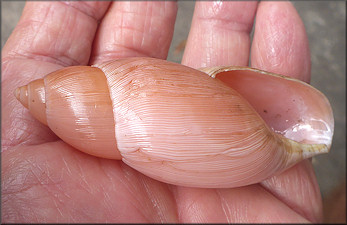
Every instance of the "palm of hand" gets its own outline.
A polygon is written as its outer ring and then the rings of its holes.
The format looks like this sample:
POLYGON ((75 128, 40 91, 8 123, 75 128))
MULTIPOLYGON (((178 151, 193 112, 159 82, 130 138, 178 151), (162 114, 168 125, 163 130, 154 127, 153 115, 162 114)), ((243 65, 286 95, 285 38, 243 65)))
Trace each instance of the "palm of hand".
MULTIPOLYGON (((114 58, 134 56, 146 56, 166 58, 172 35, 176 11, 176 2, 124 3, 113 2, 105 15, 109 3, 97 2, 73 2, 69 5, 62 3, 28 3, 21 20, 3 50, 3 90, 2 203, 2 222, 178 222, 289 222, 320 221, 322 208, 320 195, 312 167, 309 161, 305 161, 279 175, 256 185, 230 189, 206 189, 181 187, 158 182, 143 175, 119 161, 101 159, 79 152, 58 139, 50 130, 31 118, 27 111, 14 99, 13 90, 20 85, 64 66, 90 64, 114 58), (97 21, 103 17, 97 31, 97 21)), ((234 2, 218 4, 206 2, 197 4, 187 45, 182 63, 192 67, 210 66, 227 64, 232 65, 248 65, 250 42, 248 37, 258 3, 238 3, 234 2)), ((293 7, 287 3, 269 3, 265 2, 258 5, 256 29, 252 46, 252 66, 278 73, 290 74, 308 82, 310 76, 308 47, 304 29, 293 7)))

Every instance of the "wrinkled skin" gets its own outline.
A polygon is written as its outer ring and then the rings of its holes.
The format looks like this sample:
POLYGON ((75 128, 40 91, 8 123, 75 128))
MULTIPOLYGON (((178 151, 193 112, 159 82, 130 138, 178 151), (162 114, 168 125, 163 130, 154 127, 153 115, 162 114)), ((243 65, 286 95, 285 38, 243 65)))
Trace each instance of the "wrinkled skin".
MULTIPOLYGON (((170 185, 148 178, 119 161, 107 160, 87 155, 76 150, 61 141, 47 128, 31 117, 26 109, 14 98, 13 91, 16 87, 65 66, 92 64, 110 59, 134 56, 147 56, 165 59, 171 42, 177 9, 177 2, 73 2, 68 3, 60 2, 28 2, 17 26, 2 51, 2 189, 1 210, 2 222, 264 222, 318 222, 322 220, 322 209, 321 196, 311 162, 306 160, 281 174, 258 184, 232 189, 200 189, 170 185)), ((228 65, 248 65, 250 55, 252 67, 295 77, 310 82, 310 57, 308 43, 304 27, 294 7, 288 2, 231 2, 222 3, 197 2, 193 20, 182 63, 195 68, 205 66, 228 65), (254 39, 251 46, 249 35, 256 15, 254 39)))

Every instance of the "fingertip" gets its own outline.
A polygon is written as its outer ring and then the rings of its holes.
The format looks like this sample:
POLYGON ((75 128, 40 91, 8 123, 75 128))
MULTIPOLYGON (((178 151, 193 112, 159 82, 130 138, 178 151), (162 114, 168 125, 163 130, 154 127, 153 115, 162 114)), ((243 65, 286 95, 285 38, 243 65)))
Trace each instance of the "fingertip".
POLYGON ((299 15, 291 2, 261 2, 259 5, 256 18, 255 31, 251 51, 251 66, 260 69, 293 77, 309 83, 310 79, 311 67, 310 53, 308 39, 306 34, 305 27, 299 15))

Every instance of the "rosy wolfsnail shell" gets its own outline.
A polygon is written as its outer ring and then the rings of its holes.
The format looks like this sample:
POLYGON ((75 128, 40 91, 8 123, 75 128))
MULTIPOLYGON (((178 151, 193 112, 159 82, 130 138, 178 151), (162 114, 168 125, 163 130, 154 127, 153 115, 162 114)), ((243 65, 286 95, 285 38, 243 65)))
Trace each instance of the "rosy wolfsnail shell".
POLYGON ((160 181, 178 185, 197 187, 235 187, 257 183, 286 169, 306 158, 329 151, 331 144, 334 126, 332 111, 329 102, 323 94, 311 86, 298 80, 246 67, 225 67, 203 68, 199 71, 182 65, 158 59, 137 57, 115 60, 91 66, 73 66, 56 71, 17 89, 14 94, 22 104, 29 109, 33 116, 47 125, 65 142, 86 153, 106 158, 119 159, 140 172, 160 181))

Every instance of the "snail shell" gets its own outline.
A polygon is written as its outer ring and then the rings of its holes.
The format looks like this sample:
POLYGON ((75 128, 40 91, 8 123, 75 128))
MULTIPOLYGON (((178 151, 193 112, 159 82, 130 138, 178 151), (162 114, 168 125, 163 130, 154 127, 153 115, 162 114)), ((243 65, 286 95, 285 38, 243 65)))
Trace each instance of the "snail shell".
POLYGON ((225 67, 203 68, 199 71, 182 65, 158 59, 137 57, 115 60, 91 66, 75 66, 62 69, 49 74, 42 79, 34 81, 25 86, 18 88, 15 92, 17 99, 28 108, 33 116, 47 125, 65 142, 86 153, 104 158, 119 159, 135 169, 155 179, 172 184, 195 187, 235 187, 253 184, 279 173, 306 158, 329 151, 332 139, 334 124, 331 107, 324 95, 309 85, 297 80, 246 67, 225 67))

